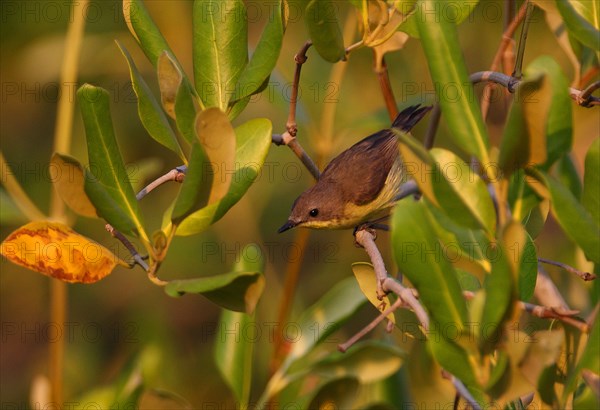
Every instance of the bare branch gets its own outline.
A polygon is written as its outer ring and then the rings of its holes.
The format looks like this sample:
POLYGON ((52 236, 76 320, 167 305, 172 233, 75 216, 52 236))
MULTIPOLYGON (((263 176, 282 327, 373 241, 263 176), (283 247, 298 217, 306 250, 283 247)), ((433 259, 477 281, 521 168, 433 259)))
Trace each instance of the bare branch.
POLYGON ((134 246, 124 235, 109 224, 105 224, 105 228, 112 236, 120 241, 128 250, 134 259, 134 263, 136 263, 139 265, 147 272, 149 271, 149 267, 140 254, 139 254, 134 246))
POLYGON ((320 176, 320 172, 317 166, 312 159, 306 152, 300 144, 295 137, 293 137, 290 133, 286 131, 281 137, 282 137, 283 144, 288 146, 301 161, 309 171, 314 178, 318 180, 320 176))
POLYGON ((296 112, 298 93, 299 83, 302 65, 306 62, 307 58, 306 54, 308 50, 312 45, 312 41, 308 40, 295 56, 294 59, 296 63, 296 67, 292 91, 292 95, 290 101, 290 106, 286 128, 289 134, 293 137, 295 137, 297 132, 296 116, 296 112))
POLYGON ((145 197, 146 195, 159 186, 167 182, 171 181, 182 182, 184 178, 187 167, 182 166, 174 169, 165 174, 153 181, 140 191, 136 196, 136 198, 138 201, 145 197))
POLYGON ((557 266, 565 270, 570 273, 572 273, 578 276, 585 281, 590 281, 596 279, 596 275, 592 273, 588 272, 584 272, 577 269, 566 264, 560 262, 542 258, 537 257, 539 262, 552 265, 557 266))
POLYGON ((377 297, 382 298, 387 292, 394 292, 407 306, 411 307, 425 330, 429 330, 429 318, 426 312, 420 303, 413 294, 412 290, 407 288, 390 276, 388 275, 380 252, 375 243, 375 235, 366 229, 361 229, 356 232, 356 242, 364 248, 370 258, 376 274, 377 282, 377 297))
POLYGON ((453 375, 446 371, 442 369, 442 374, 445 378, 450 380, 456 390, 458 395, 464 399, 472 408, 474 410, 481 410, 481 407, 468 390, 461 380, 460 380, 453 375))
POLYGON ((579 313, 579 311, 573 310, 566 310, 559 307, 554 308, 550 307, 542 306, 520 301, 519 304, 522 309, 536 317, 541 318, 547 318, 556 319, 575 327, 584 333, 589 333, 590 327, 585 321, 572 317, 579 313))

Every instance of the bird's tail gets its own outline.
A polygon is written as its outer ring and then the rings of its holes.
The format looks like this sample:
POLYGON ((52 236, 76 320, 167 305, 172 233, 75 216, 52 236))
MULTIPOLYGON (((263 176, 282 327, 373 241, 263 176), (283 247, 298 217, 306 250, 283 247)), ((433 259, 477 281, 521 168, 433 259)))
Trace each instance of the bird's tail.
POLYGON ((411 130, 424 116, 428 112, 434 107, 428 106, 420 107, 420 105, 415 105, 407 108, 400 112, 392 124, 392 128, 396 128, 402 131, 407 132, 411 130))

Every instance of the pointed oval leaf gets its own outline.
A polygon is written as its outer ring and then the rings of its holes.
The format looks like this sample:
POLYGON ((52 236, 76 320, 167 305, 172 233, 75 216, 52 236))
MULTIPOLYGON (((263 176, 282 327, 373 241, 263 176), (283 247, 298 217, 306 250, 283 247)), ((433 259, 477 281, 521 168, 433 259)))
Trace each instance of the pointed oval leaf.
POLYGON ((132 85, 138 101, 138 114, 141 121, 146 130, 154 140, 173 151, 185 162, 186 160, 181 148, 164 112, 152 93, 150 89, 139 72, 131 56, 124 46, 117 41, 119 47, 129 66, 132 85))
MULTIPOLYGON (((362 262, 352 264, 352 270, 359 285, 363 293, 375 308, 381 312, 383 312, 390 307, 390 302, 388 296, 384 296, 382 300, 379 300, 377 296, 377 280, 375 272, 371 264, 362 262)), ((386 318, 396 324, 395 315, 391 312, 386 318)))
MULTIPOLYGON (((237 334, 216 338, 214 356, 217 367, 242 407, 248 404, 252 373, 252 354, 254 345, 256 341, 247 333, 247 329, 251 329, 254 324, 253 316, 245 313, 222 310, 219 326, 224 329, 235 329, 237 334)), ((264 268, 264 261, 258 245, 248 244, 241 253, 234 271, 253 271, 262 272, 264 268)))
POLYGON ((311 366, 311 371, 329 379, 353 376, 363 384, 372 383, 390 376, 399 370, 401 366, 406 353, 396 346, 373 340, 357 343, 349 351, 344 353, 338 352, 333 353, 322 360, 311 366))
POLYGON ((212 185, 208 202, 210 204, 220 200, 226 195, 229 189, 236 166, 235 162, 236 150, 236 137, 235 132, 226 114, 218 108, 214 107, 205 110, 199 113, 196 119, 195 128, 198 139, 205 153, 211 168, 212 176, 212 185))
POLYGON ((492 234, 495 232, 496 218, 494 206, 485 184, 477 174, 459 157, 450 151, 438 148, 431 150, 431 155, 436 162, 432 185, 435 197, 441 208, 457 223, 475 229, 481 228, 492 234))
POLYGON ((600 50, 600 8, 596 1, 565 0, 555 2, 570 33, 582 43, 596 51, 600 50))
POLYGON ((481 322, 479 339, 481 348, 484 354, 490 354, 502 340, 499 336, 502 331, 505 321, 510 318, 517 300, 518 273, 521 265, 527 240, 527 233, 519 222, 511 221, 503 230, 501 240, 495 246, 495 255, 491 258, 492 266, 492 271, 484 283, 485 291, 485 302, 481 322))
POLYGON ((582 197, 582 203, 585 208, 591 215, 597 226, 600 226, 600 139, 597 138, 591 145, 586 155, 585 160, 584 181, 582 197))
POLYGON ((305 310, 296 322, 297 332, 298 337, 293 342, 283 367, 286 368, 292 363, 303 357, 351 318, 356 311, 367 302, 354 278, 350 277, 339 282, 314 304, 305 310))
MULTIPOLYGON (((570 155, 564 155, 557 163, 555 169, 556 176, 559 182, 569 189, 569 190, 574 196, 578 200, 582 198, 582 185, 581 178, 570 155)), ((592 211, 588 209, 591 213, 592 211)))
POLYGON ((138 235, 144 240, 148 241, 141 219, 137 200, 131 186, 115 136, 110 112, 108 91, 85 83, 77 92, 77 97, 82 113, 86 135, 89 164, 89 170, 86 170, 85 191, 101 217, 123 233, 138 235))
POLYGON ((586 257, 595 263, 600 263, 600 227, 589 212, 581 205, 569 190, 553 178, 542 173, 542 172, 533 172, 538 181, 541 181, 543 185, 547 188, 547 191, 542 187, 530 183, 533 189, 538 191, 540 195, 547 197, 551 200, 552 211, 560 225, 566 234, 581 247, 586 257))
POLYGON ((416 18, 419 33, 427 59, 429 68, 433 82, 438 85, 436 89, 444 117, 451 131, 450 135, 452 139, 461 149, 477 158, 485 167, 488 162, 489 139, 481 115, 469 77, 459 44, 455 20, 445 8, 445 2, 428 0, 417 3, 416 18))
POLYGON ((338 3, 327 0, 311 0, 306 7, 306 16, 305 20, 309 33, 311 39, 315 48, 321 57, 329 62, 333 63, 345 59, 345 51, 342 34, 337 18, 338 10, 337 12, 338 3))
POLYGON ((273 14, 270 16, 254 52, 248 63, 241 73, 237 81, 235 96, 231 99, 234 101, 239 100, 259 92, 275 67, 281 48, 285 31, 284 16, 284 1, 279 0, 272 4, 273 14))
POLYGON ((441 249, 437 237, 430 223, 430 216, 424 203, 407 200, 399 202, 394 212, 392 222, 392 241, 396 263, 401 271, 411 282, 419 292, 419 296, 433 319, 442 324, 451 324, 463 330, 468 317, 466 306, 454 268, 446 259, 440 256, 441 249))
POLYGON ((222 217, 233 205, 239 201, 260 173, 271 142, 272 126, 270 120, 258 118, 248 121, 235 129, 236 141, 235 171, 232 177, 228 193, 220 201, 210 204, 204 208, 192 214, 182 221, 177 230, 177 235, 191 235, 203 231, 222 217))
POLYGON ((61 198, 73 211, 82 216, 93 218, 97 218, 98 216, 95 208, 85 192, 84 185, 84 171, 79 161, 72 157, 58 153, 54 153, 51 159, 51 166, 55 168, 58 174, 52 181, 57 192, 61 198))
POLYGON ((191 279, 174 280, 169 282, 165 287, 165 291, 169 296, 176 297, 189 293, 201 294, 216 304, 227 309, 240 312, 252 313, 263 290, 265 282, 263 274, 259 272, 231 272, 229 273, 191 279))
POLYGON ((101 245, 79 234, 64 224, 53 222, 42 221, 40 222, 31 222, 19 228, 13 232, 2 242, 0 252, 5 257, 13 263, 62 281, 72 283, 94 283, 110 274, 117 264, 128 266, 109 250, 101 245))
POLYGON ((219 107, 222 111, 226 109, 240 74, 248 62, 247 49, 247 19, 245 6, 243 0, 226 0, 222 1, 208 0, 194 1, 193 10, 193 59, 195 86, 199 96, 206 107, 219 107))
POLYGON ((165 111, 171 118, 175 119, 176 117, 175 111, 176 95, 182 83, 183 76, 169 52, 165 50, 158 58, 157 65, 157 73, 158 81, 161 97, 161 102, 165 111))

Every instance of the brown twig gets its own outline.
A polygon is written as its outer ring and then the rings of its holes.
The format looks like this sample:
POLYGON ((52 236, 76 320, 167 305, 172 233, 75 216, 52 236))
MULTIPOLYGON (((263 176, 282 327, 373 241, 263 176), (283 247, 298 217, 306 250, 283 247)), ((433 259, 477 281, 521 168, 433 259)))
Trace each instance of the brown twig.
POLYGON ((380 323, 389 315, 396 311, 399 308, 404 305, 403 299, 398 298, 389 308, 379 314, 375 319, 345 342, 338 345, 338 350, 344 354, 348 349, 376 327, 380 323))
POLYGON ((184 178, 187 167, 182 166, 174 169, 165 174, 153 181, 140 191, 136 196, 136 198, 138 201, 145 197, 146 195, 159 186, 167 182, 171 181, 182 182, 184 178))
POLYGON ((519 304, 522 309, 536 317, 541 318, 557 319, 574 327, 584 333, 589 333, 590 327, 585 321, 572 317, 580 312, 580 311, 564 309, 560 307, 550 307, 542 306, 520 301, 519 304))
POLYGON ((426 312, 414 295, 411 289, 407 288, 390 276, 388 275, 380 252, 375 243, 375 235, 366 229, 361 229, 355 233, 356 242, 364 248, 371 260, 377 279, 377 297, 382 298, 387 292, 393 292, 408 306, 412 308, 419 321, 425 330, 429 330, 429 318, 426 312))
POLYGON ((583 90, 581 92, 577 100, 578 104, 584 107, 590 107, 592 104, 593 99, 592 94, 595 91, 600 88, 600 81, 595 81, 597 82, 592 83, 589 85, 583 90))
POLYGON ((572 273, 578 276, 585 281, 590 281, 596 279, 596 275, 592 273, 588 272, 584 272, 566 264, 560 262, 547 259, 538 257, 538 262, 552 265, 557 266, 565 270, 570 273, 572 273))
POLYGON ((118 240, 125 246, 132 256, 134 260, 134 262, 141 266, 146 272, 149 272, 149 267, 140 254, 139 254, 134 246, 121 232, 117 230, 109 224, 105 224, 105 228, 112 236, 118 240))
POLYGON ((381 65, 381 69, 376 71, 378 77, 380 88, 382 92, 385 104, 391 121, 394 121, 398 114, 398 110, 397 105, 390 82, 389 75, 386 62, 384 57, 382 57, 381 65))
POLYGON ((294 80, 291 97, 288 118, 286 125, 286 129, 291 136, 295 137, 297 133, 296 112, 298 94, 299 84, 302 66, 306 61, 308 57, 306 55, 307 51, 312 45, 312 41, 308 40, 295 56, 294 59, 296 63, 296 67, 294 76, 294 80))
MULTIPOLYGON (((526 14, 527 8, 527 3, 524 3, 519 10, 515 17, 504 31, 501 42, 491 63, 489 70, 494 71, 498 70, 504 54, 509 45, 513 44, 513 40, 512 38, 516 30, 526 14)), ((491 95, 492 85, 490 84, 484 88, 481 104, 482 117, 485 119, 489 110, 489 106, 491 102, 491 95)))

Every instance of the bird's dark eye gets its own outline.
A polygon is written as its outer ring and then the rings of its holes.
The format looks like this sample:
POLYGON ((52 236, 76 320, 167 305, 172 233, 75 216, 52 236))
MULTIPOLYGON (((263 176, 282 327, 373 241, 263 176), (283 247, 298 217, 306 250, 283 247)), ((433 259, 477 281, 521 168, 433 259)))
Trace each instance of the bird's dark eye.
POLYGON ((316 217, 317 216, 319 212, 317 208, 313 209, 309 211, 309 215, 312 217, 316 217))

